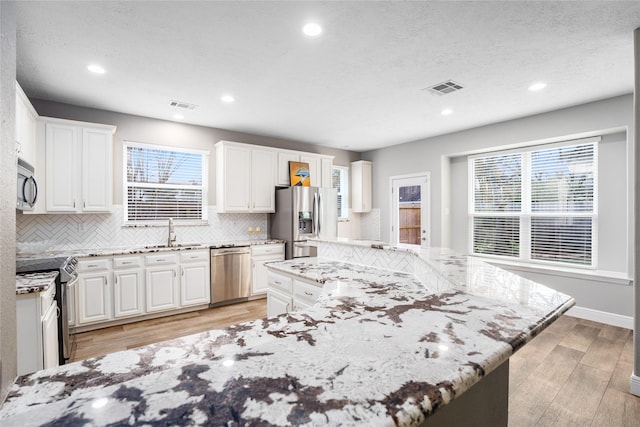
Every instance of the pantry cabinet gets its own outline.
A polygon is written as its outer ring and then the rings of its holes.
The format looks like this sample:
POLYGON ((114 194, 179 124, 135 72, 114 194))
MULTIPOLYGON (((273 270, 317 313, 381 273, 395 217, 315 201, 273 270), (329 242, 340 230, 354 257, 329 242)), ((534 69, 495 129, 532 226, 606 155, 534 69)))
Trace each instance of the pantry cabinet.
POLYGON ((113 163, 112 159, 114 126, 75 122, 66 120, 44 118, 45 126, 45 155, 46 185, 45 189, 46 211, 52 213, 79 213, 110 212, 112 197, 113 163))
POLYGON ((362 160, 351 163, 351 211, 358 213, 363 213, 370 212, 372 208, 372 162, 362 160))
POLYGON ((216 204, 218 212, 225 213, 238 212, 260 212, 264 213, 275 212, 275 184, 276 152, 270 149, 263 149, 248 145, 224 141, 216 143, 216 204))

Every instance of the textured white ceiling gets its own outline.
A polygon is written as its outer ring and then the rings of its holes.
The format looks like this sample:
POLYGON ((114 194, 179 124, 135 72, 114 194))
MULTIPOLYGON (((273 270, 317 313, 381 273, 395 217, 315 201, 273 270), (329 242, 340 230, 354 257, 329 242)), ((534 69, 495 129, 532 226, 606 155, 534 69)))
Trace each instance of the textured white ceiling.
POLYGON ((277 2, 45 2, 18 2, 17 76, 29 97, 170 120, 177 111, 185 115, 184 122, 363 151, 633 92, 633 30, 640 25, 640 2, 277 2), (462 91, 438 97, 422 89, 450 78, 466 86, 462 91), (300 27, 311 18, 322 25, 325 32, 318 38, 304 37, 300 27), (168 106, 171 99, 199 105, 195 111, 184 111, 168 106), (549 87, 537 94, 526 91, 530 83, 540 80, 547 82, 549 87), (96 62, 108 71, 99 77, 86 71, 87 64, 96 62), (237 102, 228 105, 219 100, 224 93, 232 93, 237 102), (449 106, 455 112, 444 117, 439 112, 449 106))

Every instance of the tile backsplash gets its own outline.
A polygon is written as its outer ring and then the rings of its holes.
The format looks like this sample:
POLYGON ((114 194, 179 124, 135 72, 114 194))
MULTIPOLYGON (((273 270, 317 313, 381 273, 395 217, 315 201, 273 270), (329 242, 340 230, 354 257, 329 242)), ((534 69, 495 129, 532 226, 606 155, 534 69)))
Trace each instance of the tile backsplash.
MULTIPOLYGON (((16 216, 17 242, 51 241, 50 250, 85 249, 162 244, 167 240, 167 227, 123 227, 123 205, 114 205, 112 214, 54 214, 38 215, 20 214, 16 216)), ((200 226, 174 226, 178 243, 207 242, 230 240, 266 239, 268 214, 217 214, 215 206, 208 206, 209 225, 200 226), (262 229, 261 234, 249 234, 247 229, 258 227, 262 229)))

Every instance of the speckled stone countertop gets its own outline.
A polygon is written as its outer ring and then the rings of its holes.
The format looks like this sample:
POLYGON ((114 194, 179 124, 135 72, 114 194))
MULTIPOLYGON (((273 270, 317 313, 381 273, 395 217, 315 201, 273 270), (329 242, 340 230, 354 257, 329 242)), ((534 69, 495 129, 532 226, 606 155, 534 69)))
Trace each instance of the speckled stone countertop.
POLYGON ((59 273, 55 271, 51 272, 18 274, 16 276, 16 295, 24 294, 37 293, 48 290, 50 286, 55 284, 55 280, 59 273))
POLYGON ((307 310, 259 320, 45 370, 18 378, 0 411, 0 424, 25 426, 58 423, 62 425, 324 425, 419 425, 430 413, 455 398, 507 360, 509 356, 574 304, 572 298, 497 268, 445 251, 435 251, 430 258, 438 289, 433 289, 413 275, 370 267, 308 258, 269 264, 269 268, 324 283, 319 301, 307 310))
POLYGON ((168 247, 164 245, 146 245, 138 247, 86 248, 55 250, 37 254, 17 254, 17 260, 25 262, 47 258, 55 258, 72 256, 79 257, 113 256, 122 255, 137 254, 183 250, 193 250, 198 249, 221 248, 258 245, 284 243, 284 241, 275 239, 268 239, 266 240, 246 240, 220 241, 204 243, 180 243, 176 246, 168 247))

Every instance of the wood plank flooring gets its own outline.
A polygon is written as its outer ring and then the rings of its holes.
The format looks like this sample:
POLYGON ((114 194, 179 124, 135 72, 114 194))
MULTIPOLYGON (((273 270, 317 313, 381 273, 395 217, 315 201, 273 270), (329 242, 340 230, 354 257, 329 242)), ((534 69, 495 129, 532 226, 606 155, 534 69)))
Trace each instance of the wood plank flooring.
POLYGON ((563 316, 515 354, 510 360, 509 427, 585 426, 600 427, 640 427, 640 397, 629 394, 630 378, 633 368, 633 331, 567 316, 563 316))
POLYGON ((234 324, 266 317, 266 299, 260 299, 243 303, 230 305, 153 319, 76 334, 76 347, 72 354, 72 361, 76 361, 159 342, 213 329, 219 329, 234 324))
MULTIPOLYGON (((633 338, 630 330, 566 316, 562 317, 513 356, 510 361, 509 408, 509 427, 585 426, 600 427, 640 427, 640 398, 629 394, 629 379, 633 369, 633 338)), ((78 360, 127 349, 255 319, 266 317, 266 299, 138 322, 79 334, 73 359, 78 360)))

